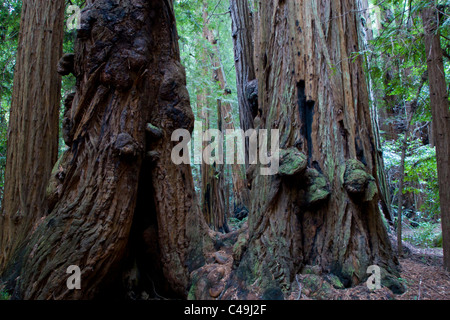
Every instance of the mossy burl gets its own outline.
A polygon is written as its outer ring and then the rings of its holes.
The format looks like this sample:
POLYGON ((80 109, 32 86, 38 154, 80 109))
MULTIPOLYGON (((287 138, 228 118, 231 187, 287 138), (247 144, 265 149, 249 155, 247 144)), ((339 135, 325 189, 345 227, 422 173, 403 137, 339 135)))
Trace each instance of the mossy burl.
POLYGON ((349 193, 360 198, 365 202, 373 200, 375 196, 378 192, 378 190, 375 178, 370 174, 366 172, 366 168, 363 163, 355 159, 351 159, 346 161, 345 166, 343 177, 343 182, 344 186, 348 193, 349 193))
POLYGON ((329 189, 328 181, 324 175, 314 169, 307 169, 305 176, 307 180, 307 185, 305 197, 305 204, 310 205, 308 206, 314 205, 323 201, 327 200, 331 193, 329 189))
POLYGON ((307 167, 307 157, 302 153, 295 148, 291 148, 287 149, 281 149, 279 155, 280 159, 279 176, 292 176, 304 173, 307 167))

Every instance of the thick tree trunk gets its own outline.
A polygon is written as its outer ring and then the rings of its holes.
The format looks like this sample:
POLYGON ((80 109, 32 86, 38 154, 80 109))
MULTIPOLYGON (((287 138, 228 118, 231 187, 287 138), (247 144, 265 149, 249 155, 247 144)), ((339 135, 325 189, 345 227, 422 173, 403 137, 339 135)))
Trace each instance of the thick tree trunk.
POLYGON ((432 115, 433 121, 433 133, 436 149, 441 213, 444 255, 444 267, 450 271, 450 189, 447 184, 450 180, 450 116, 448 94, 446 85, 442 50, 440 42, 440 34, 438 30, 439 20, 437 12, 434 6, 423 9, 422 15, 425 31, 425 48, 427 56, 428 72, 432 115))
POLYGON ((51 171, 57 159, 58 151, 59 108, 61 95, 61 78, 57 71, 57 64, 62 55, 63 29, 65 2, 61 0, 51 1, 43 1, 25 0, 22 5, 21 22, 9 125, 7 159, 5 178, 5 190, 0 219, 0 274, 6 263, 30 232, 37 221, 47 214, 45 197, 51 171))
POLYGON ((323 271, 336 274, 346 286, 355 285, 367 279, 367 267, 376 264, 382 269, 383 283, 395 290, 400 290, 398 282, 398 262, 392 250, 377 202, 378 181, 375 142, 361 57, 352 60, 351 54, 359 50, 357 25, 360 19, 353 0, 323 0, 295 1, 262 1, 260 9, 260 54, 258 78, 262 128, 280 129, 280 174, 273 176, 256 175, 252 190, 252 210, 249 221, 249 247, 241 263, 239 274, 249 281, 259 280, 259 284, 266 289, 278 288, 289 289, 296 274, 307 265, 319 265, 323 271))
POLYGON ((157 253, 161 270, 172 290, 181 296, 186 296, 190 272, 204 264, 203 248, 208 245, 207 228, 202 219, 195 197, 191 168, 185 165, 177 166, 171 160, 172 147, 171 134, 176 129, 193 129, 194 119, 185 85, 185 73, 180 61, 172 2, 164 0, 150 2, 142 0, 125 1, 98 0, 83 10, 81 28, 78 32, 75 57, 76 92, 68 118, 68 139, 70 150, 66 152, 57 169, 59 181, 52 180, 51 187, 57 190, 58 198, 52 212, 36 225, 27 243, 10 263, 4 277, 11 285, 16 281, 14 297, 28 299, 86 299, 96 297, 109 282, 118 280, 125 255, 144 255, 146 251, 137 253, 129 252, 129 239, 142 239, 145 248, 157 253), (81 268, 81 290, 70 291, 66 286, 66 270, 71 264, 81 268), (143 221, 147 224, 139 228, 130 227, 143 221))

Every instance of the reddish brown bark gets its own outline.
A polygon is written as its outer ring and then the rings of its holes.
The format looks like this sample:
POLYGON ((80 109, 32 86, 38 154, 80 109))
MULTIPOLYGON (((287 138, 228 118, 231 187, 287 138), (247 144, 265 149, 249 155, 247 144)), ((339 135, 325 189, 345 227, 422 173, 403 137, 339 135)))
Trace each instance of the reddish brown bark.
MULTIPOLYGON (((257 96, 249 102, 248 89, 249 82, 256 80, 256 74, 254 60, 254 47, 253 38, 254 34, 253 19, 248 5, 248 1, 230 0, 230 9, 232 21, 232 32, 234 44, 235 63, 237 79, 237 88, 241 128, 245 131, 254 128, 254 119, 257 115, 258 111, 257 96)), ((246 163, 248 168, 248 147, 246 150, 246 163)))
POLYGON ((5 178, 5 189, 0 220, 0 272, 4 269, 5 264, 30 232, 35 222, 47 214, 45 197, 46 189, 52 169, 57 159, 58 149, 59 107, 61 95, 61 78, 57 72, 58 61, 62 55, 63 29, 65 2, 61 0, 53 1, 37 1, 25 0, 22 5, 21 22, 9 124, 7 159, 5 178))
MULTIPOLYGON (((249 212, 248 211, 250 201, 249 196, 249 192, 246 181, 244 166, 239 164, 235 161, 231 166, 231 170, 233 186, 234 202, 234 211, 237 215, 243 211, 249 212)), ((225 95, 228 95, 227 81, 225 75, 222 64, 220 60, 220 51, 213 30, 209 28, 208 17, 207 11, 205 10, 203 15, 204 21, 204 36, 206 40, 210 42, 213 48, 213 52, 209 52, 210 61, 214 69, 213 74, 213 79, 218 82, 225 95)), ((220 109, 220 121, 222 122, 223 134, 228 130, 234 130, 235 128, 232 112, 232 107, 230 103, 226 103, 219 101, 218 105, 220 109)), ((238 96, 243 93, 238 92, 238 96)))
MULTIPOLYGON (((192 131, 194 120, 186 87, 184 70, 181 65, 172 2, 135 0, 118 3, 105 0, 98 0, 84 10, 75 48, 75 75, 77 79, 76 93, 71 108, 67 113, 69 151, 65 153, 60 165, 59 181, 53 181, 57 196, 54 208, 48 216, 43 218, 33 231, 26 244, 8 265, 3 277, 15 290, 14 297, 28 299, 88 299, 98 296, 111 282, 119 281, 124 259, 128 256, 145 256, 146 252, 155 252, 147 256, 159 259, 152 264, 160 269, 172 291, 180 296, 187 296, 190 272, 204 264, 203 248, 209 244, 208 232, 195 199, 194 187, 190 166, 177 166, 170 160, 174 142, 170 141, 173 130, 184 128, 192 131), (68 265, 78 265, 82 271, 81 280, 82 290, 70 291, 66 286, 68 265), (141 239, 144 251, 132 252, 131 239, 141 239), (135 226, 144 221, 142 228, 132 228, 133 222, 135 226)), ((142 269, 144 277, 148 270, 142 269)))
POLYGON ((290 172, 294 175, 255 176, 252 191, 252 210, 249 221, 249 247, 240 266, 240 274, 252 283, 256 280, 265 289, 279 288, 289 290, 296 274, 309 265, 320 266, 323 272, 336 274, 347 287, 367 280, 367 267, 376 263, 383 271, 383 283, 396 291, 401 291, 401 286, 396 282, 398 262, 394 255, 377 205, 378 176, 374 136, 361 57, 352 62, 351 54, 359 49, 357 25, 360 19, 354 1, 346 0, 299 1, 261 1, 260 6, 260 58, 258 63, 259 99, 262 120, 261 128, 280 129, 280 145, 282 152, 280 172, 290 172))
POLYGON ((442 48, 440 42, 440 32, 438 31, 439 21, 438 14, 435 7, 428 7, 423 10, 422 15, 425 31, 425 48, 427 57, 428 73, 430 92, 431 106, 433 122, 433 133, 436 150, 439 187, 444 254, 444 267, 450 271, 450 189, 447 184, 450 180, 450 118, 449 103, 444 70, 442 48))

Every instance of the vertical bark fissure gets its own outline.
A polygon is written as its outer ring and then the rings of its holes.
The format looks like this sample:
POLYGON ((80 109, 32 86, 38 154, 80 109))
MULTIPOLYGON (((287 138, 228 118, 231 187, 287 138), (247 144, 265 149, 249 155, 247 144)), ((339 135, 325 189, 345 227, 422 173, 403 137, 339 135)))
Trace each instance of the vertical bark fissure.
MULTIPOLYGON (((170 159, 174 144, 171 140, 172 132, 179 129, 193 130, 194 118, 189 102, 184 69, 181 65, 172 2, 135 0, 125 2, 116 0, 97 0, 83 10, 81 26, 75 46, 74 73, 77 79, 76 93, 66 118, 70 124, 66 139, 70 148, 64 155, 57 168, 60 174, 53 176, 50 184, 57 197, 53 210, 35 226, 25 245, 10 262, 3 277, 15 290, 14 297, 28 299, 92 299, 119 276, 128 249, 129 239, 143 235, 131 235, 133 222, 148 216, 153 217, 153 225, 158 230, 144 230, 144 237, 158 242, 160 266, 172 292, 180 296, 187 296, 190 272, 204 264, 204 248, 209 245, 208 231, 195 198, 194 185, 190 165, 177 166, 170 159), (69 291, 66 286, 66 270, 69 265, 78 265, 81 270, 83 290, 69 291), (140 197, 153 197, 148 207, 136 206, 140 197)), ((137 228, 132 232, 143 232, 137 228)))
POLYGON ((425 46, 427 61, 432 117, 433 135, 436 146, 437 166, 439 186, 440 201, 443 238, 444 260, 444 267, 450 271, 450 189, 447 184, 450 179, 450 115, 448 98, 443 61, 442 47, 440 42, 439 21, 437 10, 434 6, 423 9, 422 16, 425 32, 425 46))
POLYGON ((8 261, 39 219, 46 215, 46 190, 52 169, 57 159, 58 149, 59 108, 61 93, 61 78, 57 72, 58 61, 62 55, 63 29, 65 2, 61 0, 55 1, 27 1, 23 1, 22 8, 20 30, 9 125, 7 159, 5 177, 5 190, 0 219, 0 272, 5 268, 8 261))
MULTIPOLYGON (((261 129, 280 129, 280 146, 284 155, 308 159, 306 170, 292 170, 294 176, 255 177, 252 189, 252 210, 249 221, 249 245, 241 267, 255 264, 251 272, 264 288, 279 287, 289 290, 295 274, 308 265, 319 265, 323 271, 335 273, 346 286, 358 284, 367 278, 366 271, 369 265, 376 263, 385 271, 383 281, 396 278, 398 263, 390 245, 377 203, 378 180, 374 177, 375 159, 374 139, 362 58, 350 59, 351 53, 359 49, 358 25, 360 17, 352 0, 329 1, 325 0, 313 1, 261 2, 259 39, 255 42, 260 44, 260 56, 258 68, 259 98, 262 122, 261 129)), ((285 170, 287 165, 281 158, 280 169, 285 170)))

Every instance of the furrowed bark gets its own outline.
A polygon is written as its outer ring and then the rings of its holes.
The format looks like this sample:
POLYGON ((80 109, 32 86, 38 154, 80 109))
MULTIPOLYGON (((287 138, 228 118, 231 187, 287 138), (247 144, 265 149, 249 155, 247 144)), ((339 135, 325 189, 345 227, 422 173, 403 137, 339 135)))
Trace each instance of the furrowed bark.
POLYGON ((435 7, 428 7, 423 10, 422 15, 425 31, 425 46, 427 58, 428 71, 432 116, 433 135, 436 146, 437 165, 438 173, 441 214, 444 256, 444 267, 450 271, 450 190, 448 187, 448 181, 450 181, 450 116, 448 94, 445 78, 442 49, 440 42, 439 21, 438 15, 435 7))
MULTIPOLYGON (((236 215, 243 214, 244 211, 248 213, 249 203, 250 203, 249 194, 245 177, 244 166, 236 163, 236 161, 231 165, 234 200, 234 211, 236 215)), ((225 75, 220 59, 220 51, 214 33, 209 27, 207 19, 208 15, 206 8, 203 15, 204 21, 204 38, 211 43, 214 51, 209 53, 211 63, 214 69, 213 75, 213 79, 219 83, 221 90, 223 90, 225 95, 228 95, 227 81, 225 75)), ((232 108, 230 103, 219 102, 221 120, 223 124, 224 133, 228 130, 235 130, 233 115, 232 114, 232 108)))
POLYGON ((376 264, 382 268, 383 284, 400 293, 402 289, 398 281, 398 262, 392 250, 378 207, 378 189, 375 142, 361 57, 354 59, 351 55, 359 49, 357 24, 361 21, 353 0, 331 1, 327 0, 299 1, 261 1, 260 6, 260 58, 258 63, 259 99, 261 114, 261 128, 280 129, 281 165, 280 174, 273 176, 256 175, 252 190, 252 210, 249 220, 249 247, 240 266, 240 274, 251 283, 256 280, 265 289, 281 288, 288 291, 296 274, 308 265, 319 265, 324 272, 335 273, 346 286, 356 285, 367 279, 367 267, 376 264))
MULTIPOLYGON (((253 19, 247 1, 230 0, 230 9, 232 21, 232 31, 234 46, 235 61, 237 80, 237 88, 241 128, 245 131, 254 128, 254 119, 258 113, 258 107, 257 92, 253 91, 253 95, 249 97, 249 83, 256 80, 256 75, 254 59, 254 47, 253 38, 254 34, 253 19)), ((246 144, 247 147, 245 152, 246 158, 246 164, 247 170, 249 165, 248 140, 246 144)), ((257 89, 257 83, 253 84, 257 89)))
MULTIPOLYGON (((149 233, 130 235, 132 223, 147 218, 156 222, 157 235, 154 243, 146 243, 158 247, 161 270, 172 290, 181 296, 187 296, 189 273, 204 263, 203 249, 207 242, 207 231, 195 198, 192 174, 189 166, 176 166, 171 160, 172 147, 178 143, 170 141, 173 130, 185 128, 192 131, 194 120, 185 84, 185 73, 180 61, 172 2, 163 0, 157 1, 132 0, 128 1, 97 0, 83 10, 82 21, 75 47, 75 75, 77 79, 76 92, 67 121, 69 148, 60 163, 60 183, 56 182, 58 198, 50 214, 36 225, 26 244, 11 262, 4 276, 15 289, 14 297, 26 299, 90 299, 98 296, 107 285, 120 277, 130 238, 143 238, 149 233), (75 264, 81 268, 82 290, 69 291, 66 285, 67 267, 75 264)), ((132 232, 143 232, 138 227, 132 232)))
POLYGON ((53 1, 36 1, 24 0, 22 6, 21 21, 12 100, 9 124, 7 159, 5 177, 5 189, 0 218, 0 273, 5 268, 8 261, 30 232, 37 220, 46 215, 46 208, 45 193, 52 169, 57 159, 58 149, 59 107, 61 95, 61 78, 57 71, 58 61, 62 55, 63 29, 65 2, 61 0, 53 1))

